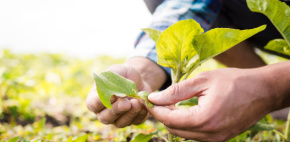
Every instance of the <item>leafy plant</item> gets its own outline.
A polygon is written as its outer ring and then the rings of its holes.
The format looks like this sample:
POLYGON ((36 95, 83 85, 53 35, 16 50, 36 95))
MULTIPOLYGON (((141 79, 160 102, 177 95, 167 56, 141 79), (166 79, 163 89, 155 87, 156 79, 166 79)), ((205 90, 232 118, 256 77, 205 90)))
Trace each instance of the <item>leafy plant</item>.
POLYGON ((281 34, 284 39, 275 39, 270 41, 265 47, 265 49, 267 49, 278 52, 283 54, 290 55, 290 7, 285 3, 281 2, 277 0, 247 0, 248 7, 249 7, 251 11, 261 13, 267 16, 276 28, 281 34))

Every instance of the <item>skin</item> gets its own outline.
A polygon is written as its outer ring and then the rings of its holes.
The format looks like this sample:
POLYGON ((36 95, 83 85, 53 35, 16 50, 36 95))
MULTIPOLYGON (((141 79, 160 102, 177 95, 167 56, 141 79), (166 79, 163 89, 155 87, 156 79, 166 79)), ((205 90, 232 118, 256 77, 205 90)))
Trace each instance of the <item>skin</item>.
POLYGON ((253 69, 242 69, 232 68, 220 69, 212 71, 204 72, 192 78, 173 85, 165 90, 157 93, 153 93, 149 95, 149 100, 155 104, 154 109, 147 108, 154 117, 165 125, 171 134, 190 139, 205 141, 224 141, 241 133, 249 128, 265 115, 270 112, 290 106, 290 90, 289 86, 290 78, 289 74, 290 70, 290 61, 253 69), (199 104, 188 109, 179 109, 171 106, 178 102, 195 96, 198 97, 199 104))

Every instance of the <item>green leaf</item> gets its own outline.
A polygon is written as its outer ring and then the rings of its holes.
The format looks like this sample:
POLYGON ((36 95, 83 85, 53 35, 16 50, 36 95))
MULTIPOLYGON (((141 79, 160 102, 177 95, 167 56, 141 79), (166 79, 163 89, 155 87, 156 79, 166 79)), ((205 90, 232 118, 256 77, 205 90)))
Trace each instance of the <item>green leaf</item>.
POLYGON ((286 42, 285 40, 281 39, 275 39, 273 40, 272 40, 269 42, 268 43, 265 47, 265 49, 271 50, 273 51, 287 55, 289 55, 290 57, 290 47, 286 42))
POLYGON ((253 29, 245 30, 241 30, 225 28, 216 28, 209 31, 203 34, 197 35, 194 38, 192 42, 193 46, 197 52, 199 56, 199 60, 200 64, 209 59, 229 49, 237 44, 254 35, 259 32, 264 30, 266 28, 266 24, 261 26, 253 29))
POLYGON ((247 131, 243 132, 242 134, 240 134, 237 136, 227 141, 228 142, 245 142, 247 138, 248 132, 249 131, 247 131))
POLYGON ((276 129, 275 128, 273 125, 267 124, 260 122, 258 122, 252 126, 249 130, 254 131, 268 131, 276 129))
POLYGON ((165 67, 169 67, 173 69, 179 69, 181 70, 183 65, 186 65, 189 60, 194 56, 196 55, 195 49, 190 47, 192 39, 194 36, 203 32, 203 30, 200 26, 195 20, 190 19, 188 20, 182 20, 174 24, 169 27, 163 32, 161 34, 156 46, 157 55, 158 59, 157 63, 165 67))
POLYGON ((149 134, 145 134, 141 133, 135 136, 131 141, 132 142, 147 142, 151 139, 153 135, 157 134, 157 131, 154 132, 149 134))
POLYGON ((145 29, 141 29, 148 35, 149 35, 151 39, 152 39, 157 43, 160 36, 162 32, 154 29, 148 28, 143 28, 145 29))
POLYGON ((146 91, 142 91, 138 93, 138 96, 144 100, 146 105, 150 108, 153 108, 153 104, 148 100, 149 93, 145 92, 146 91))
POLYGON ((266 15, 271 21, 284 38, 289 46, 290 46, 290 7, 288 7, 288 5, 278 0, 247 0, 248 7, 249 7, 251 11, 262 13, 266 15))
POLYGON ((19 137, 12 137, 14 138, 11 138, 7 141, 10 142, 16 142, 21 138, 19 137))
POLYGON ((83 134, 85 135, 80 136, 73 140, 73 142, 86 142, 88 138, 88 135, 87 134, 83 134))
POLYGON ((136 84, 132 81, 127 79, 121 76, 109 71, 105 71, 107 72, 102 72, 102 73, 98 75, 94 74, 94 78, 96 83, 97 91, 101 101, 104 105, 106 107, 111 109, 112 108, 111 101, 110 103, 111 96, 115 95, 121 97, 129 96, 132 97, 136 97, 137 95, 138 89, 137 91, 136 84))
POLYGON ((192 98, 191 98, 187 100, 182 101, 178 103, 178 106, 186 105, 191 106, 197 105, 198 103, 198 97, 194 97, 192 98))

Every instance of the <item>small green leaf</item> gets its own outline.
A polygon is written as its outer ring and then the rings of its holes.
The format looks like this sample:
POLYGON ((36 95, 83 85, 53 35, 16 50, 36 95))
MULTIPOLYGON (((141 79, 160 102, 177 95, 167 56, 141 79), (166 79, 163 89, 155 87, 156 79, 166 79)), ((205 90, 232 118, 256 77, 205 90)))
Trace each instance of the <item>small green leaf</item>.
POLYGON ((157 43, 160 36, 162 32, 154 29, 148 28, 144 28, 146 29, 142 29, 146 34, 150 36, 151 40, 152 39, 157 43))
POLYGON ((133 81, 127 79, 121 76, 109 71, 105 71, 107 72, 102 72, 102 73, 98 75, 94 74, 94 77, 96 84, 97 91, 101 101, 104 105, 106 107, 110 109, 112 108, 111 101, 110 103, 111 96, 116 95, 116 96, 125 97, 125 96, 136 97, 138 92, 136 85, 133 81))
POLYGON ((151 139, 153 135, 157 134, 157 131, 154 132, 149 134, 145 134, 141 133, 135 136, 131 141, 132 142, 147 142, 151 139))
POLYGON ((73 142, 86 142, 88 138, 88 135, 87 134, 83 134, 85 135, 80 136, 73 140, 73 142))
POLYGON ((203 32, 203 30, 200 26, 195 20, 190 19, 188 20, 182 20, 174 24, 169 27, 163 32, 161 34, 156 46, 157 55, 158 59, 157 63, 165 67, 169 67, 173 69, 181 70, 183 65, 186 65, 189 60, 194 56, 196 55, 196 51, 192 48, 191 43, 192 39, 194 36, 203 32))
POLYGON ((7 141, 10 142, 19 142, 17 141, 21 138, 19 137, 15 137, 11 138, 7 141))
POLYGON ((70 136, 67 141, 68 142, 73 142, 73 138, 74 137, 70 136))
POLYGON ((138 93, 138 96, 144 100, 146 105, 150 108, 153 108, 153 104, 148 100, 149 93, 145 92, 146 91, 142 91, 138 93))
POLYGON ((251 11, 262 13, 266 15, 271 21, 281 34, 284 38, 289 46, 290 46, 290 7, 285 3, 278 0, 247 0, 247 4, 251 11))
POLYGON ((262 31, 266 28, 266 24, 261 26, 253 29, 245 30, 241 30, 225 28, 216 28, 209 31, 203 34, 197 35, 194 38, 192 42, 193 46, 197 52, 199 56, 200 64, 209 59, 229 49, 239 43, 243 41, 261 31, 262 31))
POLYGON ((290 57, 290 47, 286 42, 285 40, 281 39, 275 39, 273 40, 272 40, 269 42, 268 43, 265 47, 265 49, 271 50, 273 51, 287 55, 289 55, 290 57))
POLYGON ((267 124, 260 122, 258 122, 254 124, 249 130, 254 131, 268 131, 276 129, 275 128, 273 125, 267 124))
POLYGON ((187 100, 182 101, 178 103, 178 106, 186 105, 191 106, 197 105, 198 103, 198 97, 194 97, 192 98, 191 98, 187 100))

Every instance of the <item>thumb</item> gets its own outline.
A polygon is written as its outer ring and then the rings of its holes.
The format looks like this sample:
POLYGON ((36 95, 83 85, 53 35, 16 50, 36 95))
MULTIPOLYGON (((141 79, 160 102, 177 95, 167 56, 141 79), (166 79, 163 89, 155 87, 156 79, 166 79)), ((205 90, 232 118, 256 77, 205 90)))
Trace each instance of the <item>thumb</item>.
POLYGON ((198 94, 202 92, 203 89, 202 88, 201 83, 197 83, 193 78, 175 84, 162 91, 153 93, 148 96, 149 101, 157 105, 172 105, 180 101, 186 100, 198 95, 198 94))

